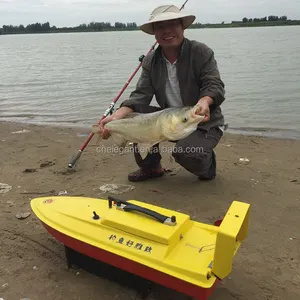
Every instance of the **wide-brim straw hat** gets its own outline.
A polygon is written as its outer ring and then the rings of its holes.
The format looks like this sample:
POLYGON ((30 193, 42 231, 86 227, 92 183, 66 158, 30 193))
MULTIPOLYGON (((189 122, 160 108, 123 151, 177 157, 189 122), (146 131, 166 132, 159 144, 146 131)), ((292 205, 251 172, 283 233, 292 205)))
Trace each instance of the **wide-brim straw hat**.
POLYGON ((196 18, 194 15, 182 13, 179 8, 173 5, 162 5, 164 6, 160 6, 153 10, 148 21, 149 22, 147 22, 140 26, 140 29, 146 33, 154 35, 153 28, 153 23, 158 22, 177 19, 181 19, 182 20, 183 28, 185 29, 189 27, 194 21, 196 18))

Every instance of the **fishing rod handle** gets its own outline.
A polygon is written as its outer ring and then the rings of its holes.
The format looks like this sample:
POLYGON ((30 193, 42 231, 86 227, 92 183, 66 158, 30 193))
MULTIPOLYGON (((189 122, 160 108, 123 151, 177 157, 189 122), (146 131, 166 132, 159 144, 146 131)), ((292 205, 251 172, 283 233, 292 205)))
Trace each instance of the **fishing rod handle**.
POLYGON ((82 153, 82 152, 83 151, 79 150, 76 155, 72 158, 68 165, 69 168, 73 168, 76 163, 80 157, 82 153))

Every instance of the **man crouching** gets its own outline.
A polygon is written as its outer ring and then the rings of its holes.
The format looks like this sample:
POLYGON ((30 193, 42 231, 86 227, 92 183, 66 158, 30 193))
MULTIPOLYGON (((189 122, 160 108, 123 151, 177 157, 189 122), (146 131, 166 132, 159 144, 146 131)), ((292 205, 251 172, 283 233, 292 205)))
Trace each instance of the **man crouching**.
MULTIPOLYGON (((159 46, 143 59, 141 75, 134 90, 128 99, 123 102, 118 110, 103 120, 100 125, 102 138, 106 140, 109 136, 108 130, 104 129, 104 125, 109 121, 123 118, 132 111, 146 113, 170 107, 177 107, 198 105, 197 113, 205 116, 205 120, 198 125, 197 130, 185 138, 176 142, 172 155, 177 163, 196 176, 201 180, 207 180, 214 179, 216 175, 216 157, 214 149, 219 142, 223 134, 221 127, 224 126, 224 119, 220 106, 225 99, 224 83, 221 79, 213 51, 206 45, 200 42, 184 38, 184 30, 194 22, 196 16, 184 14, 174 5, 164 5, 156 8, 151 14, 148 22, 139 27, 146 33, 155 36, 159 46), (159 107, 149 106, 154 95, 159 107), (202 149, 202 151, 191 151, 191 149, 202 149)), ((141 181, 160 176, 165 174, 161 164, 161 157, 158 143, 142 162, 137 161, 140 168, 128 175, 128 181, 141 181)))

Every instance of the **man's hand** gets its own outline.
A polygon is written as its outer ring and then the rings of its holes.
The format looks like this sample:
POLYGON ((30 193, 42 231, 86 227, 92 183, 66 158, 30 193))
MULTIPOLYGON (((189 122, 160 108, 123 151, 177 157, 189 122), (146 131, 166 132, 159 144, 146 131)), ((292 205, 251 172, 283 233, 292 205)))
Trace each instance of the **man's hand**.
POLYGON ((200 115, 204 115, 205 117, 203 121, 204 122, 205 122, 209 121, 210 117, 210 109, 209 107, 212 103, 213 105, 213 99, 208 96, 205 96, 201 98, 196 105, 197 107, 195 113, 200 115))
POLYGON ((100 132, 102 139, 108 139, 110 136, 110 134, 108 130, 104 128, 104 125, 109 122, 113 120, 121 119, 125 117, 125 116, 133 111, 131 108, 127 107, 122 107, 112 114, 113 115, 108 116, 100 122, 99 126, 100 128, 100 132))

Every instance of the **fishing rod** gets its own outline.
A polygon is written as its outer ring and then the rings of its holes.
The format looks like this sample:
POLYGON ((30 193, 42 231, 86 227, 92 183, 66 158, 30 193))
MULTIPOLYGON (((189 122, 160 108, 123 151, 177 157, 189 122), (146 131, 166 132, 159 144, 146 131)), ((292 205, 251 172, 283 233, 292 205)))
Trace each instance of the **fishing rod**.
MULTIPOLYGON (((113 111, 116 103, 127 87, 138 71, 142 65, 142 64, 144 57, 151 53, 155 48, 156 44, 157 46, 157 40, 151 47, 147 53, 146 55, 142 55, 138 58, 140 63, 136 68, 132 74, 122 88, 117 95, 110 104, 109 106, 104 113, 98 123, 99 126, 101 122, 104 118, 106 118, 110 113, 111 115, 113 111)), ((82 145, 75 156, 74 155, 68 165, 68 168, 73 168, 79 159, 82 153, 94 135, 94 134, 95 133, 91 132, 86 140, 82 145)), ((180 11, 184 8, 188 0, 186 0, 183 4, 180 9, 180 11)))

